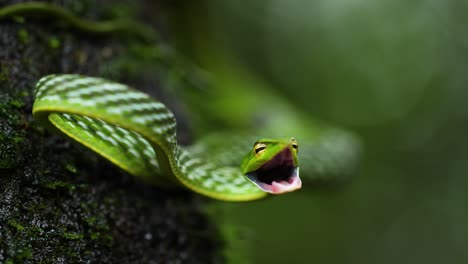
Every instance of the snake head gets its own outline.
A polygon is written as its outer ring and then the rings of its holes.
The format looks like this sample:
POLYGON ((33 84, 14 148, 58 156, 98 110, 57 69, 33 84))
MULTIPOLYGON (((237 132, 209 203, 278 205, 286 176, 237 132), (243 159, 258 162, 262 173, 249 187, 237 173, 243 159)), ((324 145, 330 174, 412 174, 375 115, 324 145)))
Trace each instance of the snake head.
POLYGON ((297 155, 298 151, 298 143, 293 137, 286 139, 261 139, 257 141, 242 162, 241 166, 242 172, 248 180, 254 183, 257 187, 266 192, 274 194, 280 194, 300 189, 302 184, 299 175, 298 159, 297 155))

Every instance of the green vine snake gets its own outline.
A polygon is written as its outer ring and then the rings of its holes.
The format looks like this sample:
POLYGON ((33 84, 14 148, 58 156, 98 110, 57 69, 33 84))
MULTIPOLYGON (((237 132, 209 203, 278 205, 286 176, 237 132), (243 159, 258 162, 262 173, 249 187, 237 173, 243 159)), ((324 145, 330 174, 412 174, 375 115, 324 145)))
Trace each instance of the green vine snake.
POLYGON ((292 191, 301 187, 298 171, 298 162, 297 158, 298 144, 294 138, 284 139, 260 139, 242 162, 242 170, 234 166, 218 166, 214 163, 195 157, 177 144, 176 133, 176 121, 172 112, 161 103, 152 99, 147 95, 122 84, 111 82, 104 79, 66 74, 64 75, 50 75, 43 78, 37 83, 33 111, 34 117, 42 123, 48 123, 78 142, 90 148, 125 170, 146 180, 165 185, 183 185, 190 189, 207 196, 218 199, 232 201, 252 200, 265 196, 266 192, 281 193, 292 191))
MULTIPOLYGON (((203 150, 214 156, 212 159, 202 158, 200 145, 194 147, 194 151, 178 146, 176 134, 176 121, 172 112, 163 104, 143 93, 124 85, 99 78, 68 74, 44 76, 36 85, 33 115, 40 123, 46 124, 93 150, 123 169, 150 182, 167 187, 182 185, 194 191, 212 198, 229 201, 247 201, 262 198, 268 193, 279 194, 297 190, 302 186, 299 176, 298 156, 299 144, 295 138, 258 139, 251 149, 244 149, 245 155, 240 168, 237 164, 227 165, 226 157, 240 161, 238 152, 235 147, 241 141, 229 140, 227 136, 216 144, 229 144, 233 146, 220 151, 213 148, 211 152, 206 146, 203 150)), ((333 148, 326 146, 321 154, 346 158, 346 155, 333 153, 333 148)), ((314 156, 312 151, 320 150, 321 146, 317 142, 314 146, 304 149, 310 156, 314 156)), ((334 139, 330 138, 324 140, 339 146, 340 135, 334 139)), ((316 167, 324 162, 313 161, 304 168, 316 167)), ((326 132, 322 140, 334 133, 326 132)), ((209 146, 209 138, 204 145, 209 146)), ((308 173, 314 173, 313 169, 309 169, 308 173)))
MULTIPOLYGON (((272 130, 267 130, 274 138, 256 138, 250 135, 238 134, 217 134, 209 135, 190 147, 182 147, 177 142, 175 116, 165 105, 138 91, 125 85, 100 78, 70 74, 47 75, 39 80, 36 86, 33 114, 36 120, 86 146, 128 172, 160 186, 170 188, 182 186, 211 198, 228 201, 249 201, 266 197, 268 193, 281 194, 301 189, 302 182, 299 176, 299 154, 301 161, 300 171, 302 175, 315 180, 319 179, 328 180, 351 172, 356 162, 356 140, 349 132, 331 128, 324 128, 308 130, 304 124, 299 125, 297 141, 294 137, 277 137, 278 127, 272 130)), ((0 9, 0 18, 27 13, 38 9, 43 13, 49 13, 69 21, 73 26, 85 31, 102 28, 95 33, 136 32, 137 36, 148 39, 146 31, 134 30, 133 26, 119 23, 105 22, 104 26, 98 22, 85 22, 60 8, 40 3, 27 3, 0 9)), ((278 114, 277 120, 282 120, 278 114)))

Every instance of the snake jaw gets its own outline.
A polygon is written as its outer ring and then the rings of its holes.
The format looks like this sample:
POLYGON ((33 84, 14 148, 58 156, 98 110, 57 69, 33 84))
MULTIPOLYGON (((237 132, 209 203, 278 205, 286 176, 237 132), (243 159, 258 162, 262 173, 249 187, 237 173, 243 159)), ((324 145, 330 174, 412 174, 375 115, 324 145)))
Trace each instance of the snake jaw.
POLYGON ((246 174, 247 179, 254 183, 257 187, 266 192, 274 194, 280 194, 294 191, 301 188, 302 184, 301 180, 299 177, 299 169, 293 162, 291 153, 287 148, 285 150, 276 155, 273 159, 266 163, 258 169, 246 174))
POLYGON ((301 180, 299 177, 299 167, 293 167, 291 174, 286 178, 288 179, 273 180, 270 182, 263 182, 259 176, 257 172, 253 172, 246 174, 247 178, 263 191, 274 194, 280 194, 294 191, 301 188, 302 184, 301 180))

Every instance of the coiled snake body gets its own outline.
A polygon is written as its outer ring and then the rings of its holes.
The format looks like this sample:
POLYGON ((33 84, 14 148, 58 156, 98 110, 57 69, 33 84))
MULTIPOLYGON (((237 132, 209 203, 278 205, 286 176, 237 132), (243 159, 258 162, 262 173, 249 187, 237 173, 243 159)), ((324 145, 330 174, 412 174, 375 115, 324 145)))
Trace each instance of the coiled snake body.
POLYGON ((75 75, 50 75, 41 79, 36 86, 36 97, 33 109, 34 117, 42 122, 52 124, 62 132, 77 141, 97 152, 117 165, 133 174, 158 184, 171 185, 180 183, 197 192, 213 198, 235 201, 250 200, 262 197, 266 194, 246 180, 236 167, 217 167, 210 163, 191 156, 187 151, 178 146, 176 138, 176 122, 173 114, 161 103, 154 100, 145 94, 132 89, 127 86, 102 79, 75 75))
MULTIPOLYGON (((208 139, 189 150, 178 145, 176 134, 176 121, 172 112, 163 104, 136 90, 124 85, 99 78, 68 74, 44 76, 36 85, 33 113, 35 119, 56 129, 91 149, 132 174, 159 185, 168 187, 181 185, 206 196, 217 199, 229 201, 248 201, 264 197, 269 193, 279 194, 299 189, 301 185, 297 156, 299 145, 295 138, 261 139, 256 141, 253 148, 249 147, 237 151, 235 145, 245 146, 246 139, 230 142, 233 148, 225 148, 220 151, 215 148, 209 153, 213 158, 206 158, 206 150, 203 146, 216 145, 216 139, 208 139), (239 152, 247 152, 243 162, 239 152)), ((350 158, 339 149, 346 149, 348 139, 339 134, 329 132, 324 134, 332 137, 321 137, 326 144, 321 144, 319 140, 311 146, 299 147, 306 157, 312 158, 303 166, 306 174, 318 177, 336 171, 340 173, 350 168, 340 168, 340 164, 346 164, 350 158), (323 154, 326 159, 333 161, 329 168, 323 160, 323 154), (345 142, 340 146, 340 140, 345 142)))

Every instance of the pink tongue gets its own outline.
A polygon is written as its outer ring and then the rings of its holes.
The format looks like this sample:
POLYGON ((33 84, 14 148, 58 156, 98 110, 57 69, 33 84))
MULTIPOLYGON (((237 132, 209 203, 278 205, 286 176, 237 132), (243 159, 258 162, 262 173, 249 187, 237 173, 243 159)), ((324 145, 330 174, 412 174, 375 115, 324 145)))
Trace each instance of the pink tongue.
POLYGON ((271 190, 270 188, 271 193, 278 194, 284 193, 286 192, 290 192, 297 189, 301 188, 302 183, 301 182, 300 178, 297 176, 295 176, 292 180, 291 184, 285 181, 277 182, 273 181, 271 185, 271 190))

